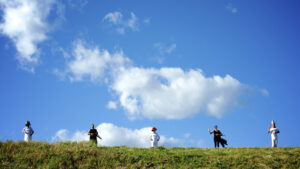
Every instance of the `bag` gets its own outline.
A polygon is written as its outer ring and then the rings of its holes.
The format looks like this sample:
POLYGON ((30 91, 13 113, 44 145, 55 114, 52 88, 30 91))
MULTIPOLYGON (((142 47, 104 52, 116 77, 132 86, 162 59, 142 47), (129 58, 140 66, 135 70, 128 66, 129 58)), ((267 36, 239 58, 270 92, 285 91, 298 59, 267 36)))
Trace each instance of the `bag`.
POLYGON ((226 140, 222 138, 221 137, 220 142, 224 147, 224 145, 228 145, 227 142, 227 140, 226 140))

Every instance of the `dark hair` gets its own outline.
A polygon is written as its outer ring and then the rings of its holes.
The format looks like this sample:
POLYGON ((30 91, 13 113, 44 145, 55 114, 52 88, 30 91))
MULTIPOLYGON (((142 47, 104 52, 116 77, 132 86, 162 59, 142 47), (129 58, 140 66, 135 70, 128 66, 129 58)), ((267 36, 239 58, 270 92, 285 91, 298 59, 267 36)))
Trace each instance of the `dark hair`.
POLYGON ((29 127, 31 125, 29 121, 26 121, 25 126, 29 127))

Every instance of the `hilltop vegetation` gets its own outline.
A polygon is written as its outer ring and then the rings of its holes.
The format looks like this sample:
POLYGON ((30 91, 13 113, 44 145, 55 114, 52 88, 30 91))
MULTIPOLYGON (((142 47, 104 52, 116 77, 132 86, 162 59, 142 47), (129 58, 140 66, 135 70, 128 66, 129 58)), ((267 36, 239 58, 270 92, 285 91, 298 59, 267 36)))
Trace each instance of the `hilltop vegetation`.
POLYGON ((27 143, 23 142, 14 142, 8 141, 6 142, 0 142, 0 168, 125 168, 201 168, 290 168, 300 168, 300 148, 227 148, 223 149, 197 148, 166 148, 162 147, 154 148, 132 148, 123 146, 119 147, 97 147, 89 143, 84 142, 78 143, 64 142, 53 144, 38 142, 27 143))

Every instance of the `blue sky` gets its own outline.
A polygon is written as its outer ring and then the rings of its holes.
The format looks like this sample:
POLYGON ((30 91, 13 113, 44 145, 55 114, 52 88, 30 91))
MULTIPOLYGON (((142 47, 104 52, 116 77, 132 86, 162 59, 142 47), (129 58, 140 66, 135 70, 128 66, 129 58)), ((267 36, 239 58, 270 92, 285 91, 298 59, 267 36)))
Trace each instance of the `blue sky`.
POLYGON ((162 145, 171 146, 213 147, 213 136, 208 134, 207 130, 217 124, 231 147, 271 146, 270 136, 266 133, 272 119, 280 130, 279 139, 279 146, 299 146, 299 135, 294 133, 299 127, 299 62, 300 29, 299 18, 300 4, 297 0, 283 1, 277 0, 253 1, 249 2, 243 1, 210 0, 192 1, 139 1, 106 1, 70 0, 66 1, 52 0, 43 1, 35 0, 0 0, 0 52, 1 56, 0 69, 1 78, 0 89, 0 103, 1 123, 0 140, 22 140, 23 136, 21 132, 26 120, 30 120, 35 131, 34 140, 53 142, 63 140, 87 140, 86 132, 92 122, 96 125, 103 137, 102 145, 148 146, 145 140, 148 128, 154 126, 158 128, 158 133, 163 136, 162 145))

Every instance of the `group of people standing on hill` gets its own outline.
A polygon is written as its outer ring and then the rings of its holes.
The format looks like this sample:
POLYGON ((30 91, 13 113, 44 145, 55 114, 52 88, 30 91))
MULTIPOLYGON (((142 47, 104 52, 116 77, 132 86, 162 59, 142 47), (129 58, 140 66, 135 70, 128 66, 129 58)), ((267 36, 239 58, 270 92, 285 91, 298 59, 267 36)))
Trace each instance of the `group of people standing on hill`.
MULTIPOLYGON (((216 125, 214 126, 214 130, 211 131, 210 128, 208 130, 209 134, 214 134, 214 146, 215 148, 219 148, 220 143, 224 148, 226 144, 227 146, 227 140, 224 139, 220 136, 224 136, 220 130, 218 130, 218 126, 216 125)), ((276 126, 274 120, 272 120, 271 123, 271 125, 268 130, 268 134, 271 133, 272 147, 277 147, 278 143, 278 136, 277 136, 280 132, 276 126)), ((34 134, 34 130, 31 127, 31 125, 29 121, 26 121, 25 126, 22 131, 24 134, 24 141, 27 142, 32 141, 32 135, 34 134)), ((157 129, 158 128, 153 127, 151 130, 152 132, 149 139, 150 139, 151 147, 157 147, 160 139, 160 136, 156 133, 157 129)), ((98 133, 97 128, 96 130, 93 123, 91 126, 91 128, 88 132, 89 137, 90 135, 90 141, 97 145, 97 138, 102 139, 98 133)))

